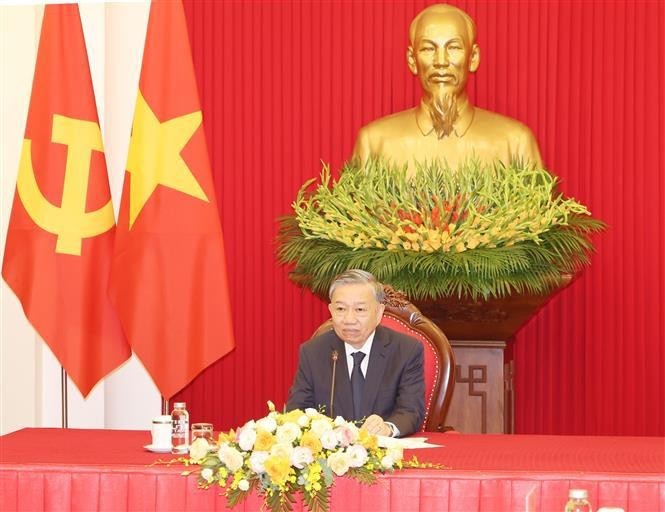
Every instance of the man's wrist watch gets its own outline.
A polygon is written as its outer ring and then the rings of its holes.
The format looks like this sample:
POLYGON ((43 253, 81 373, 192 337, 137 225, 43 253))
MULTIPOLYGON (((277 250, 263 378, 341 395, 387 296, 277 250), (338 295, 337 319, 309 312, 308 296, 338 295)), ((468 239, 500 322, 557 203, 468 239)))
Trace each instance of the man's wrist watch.
POLYGON ((384 422, 388 427, 390 431, 389 437, 396 437, 397 433, 397 429, 395 425, 393 423, 389 422, 384 422))

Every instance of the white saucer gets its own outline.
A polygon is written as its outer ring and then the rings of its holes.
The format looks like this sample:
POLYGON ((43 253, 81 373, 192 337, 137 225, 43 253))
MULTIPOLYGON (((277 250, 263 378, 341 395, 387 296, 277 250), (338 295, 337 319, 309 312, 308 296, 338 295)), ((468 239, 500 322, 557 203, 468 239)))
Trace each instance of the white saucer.
POLYGON ((156 453, 171 453, 171 447, 164 447, 154 446, 151 444, 149 444, 144 446, 145 449, 151 452, 156 453))

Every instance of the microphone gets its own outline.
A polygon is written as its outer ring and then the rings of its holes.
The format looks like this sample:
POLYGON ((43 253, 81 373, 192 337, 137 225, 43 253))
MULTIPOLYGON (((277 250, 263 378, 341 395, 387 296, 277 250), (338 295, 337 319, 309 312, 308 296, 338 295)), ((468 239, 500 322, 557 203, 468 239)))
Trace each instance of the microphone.
POLYGON ((335 382, 336 370, 336 366, 338 358, 338 351, 333 349, 331 356, 332 363, 333 367, 332 372, 331 387, 330 402, 329 400, 330 410, 330 417, 334 419, 333 405, 334 397, 335 382))

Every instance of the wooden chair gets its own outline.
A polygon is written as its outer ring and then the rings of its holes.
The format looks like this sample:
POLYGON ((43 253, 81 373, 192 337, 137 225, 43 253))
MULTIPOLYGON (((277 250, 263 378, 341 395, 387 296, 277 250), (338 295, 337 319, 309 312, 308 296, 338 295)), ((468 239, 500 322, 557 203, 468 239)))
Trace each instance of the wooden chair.
MULTIPOLYGON (((386 307, 381 324, 394 330, 407 334, 420 341, 424 348, 425 390, 425 400, 426 414, 421 430, 432 432, 441 432, 448 429, 443 425, 451 401, 454 384, 454 358, 452 349, 448 340, 440 328, 422 314, 418 308, 408 301, 405 295, 384 284, 385 297, 384 302, 386 307)), ((332 321, 329 319, 316 330, 313 337, 332 329, 332 321)))

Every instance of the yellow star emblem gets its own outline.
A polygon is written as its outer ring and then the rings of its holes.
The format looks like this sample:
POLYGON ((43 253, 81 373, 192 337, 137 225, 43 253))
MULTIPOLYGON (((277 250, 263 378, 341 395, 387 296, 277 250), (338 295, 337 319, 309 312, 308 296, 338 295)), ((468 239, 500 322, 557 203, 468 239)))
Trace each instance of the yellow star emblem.
POLYGON ((198 111, 171 119, 161 123, 139 90, 133 124, 128 157, 127 170, 130 174, 130 186, 129 225, 130 229, 144 206, 158 185, 168 187, 207 202, 208 198, 180 154, 183 149, 202 122, 202 113, 198 111))

